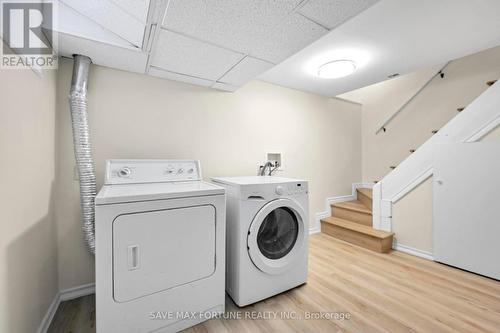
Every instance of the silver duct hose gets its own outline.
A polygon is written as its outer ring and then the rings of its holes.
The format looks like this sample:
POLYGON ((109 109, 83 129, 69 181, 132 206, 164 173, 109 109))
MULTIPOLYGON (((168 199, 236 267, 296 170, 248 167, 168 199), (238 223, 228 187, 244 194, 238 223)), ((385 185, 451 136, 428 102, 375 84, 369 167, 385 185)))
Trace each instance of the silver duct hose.
POLYGON ((81 55, 74 55, 74 63, 69 100, 72 122, 74 149, 76 162, 79 175, 80 194, 83 222, 83 229, 86 243, 91 253, 95 254, 95 213, 94 202, 96 194, 96 179, 92 155, 88 121, 87 106, 87 89, 89 70, 91 62, 91 58, 81 55))

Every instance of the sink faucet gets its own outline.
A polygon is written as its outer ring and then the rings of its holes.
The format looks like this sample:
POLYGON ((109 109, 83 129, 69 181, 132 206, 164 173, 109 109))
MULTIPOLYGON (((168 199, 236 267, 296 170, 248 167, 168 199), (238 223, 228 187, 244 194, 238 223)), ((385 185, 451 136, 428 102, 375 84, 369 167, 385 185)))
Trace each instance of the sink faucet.
POLYGON ((265 176, 266 174, 266 169, 269 169, 268 176, 271 176, 273 172, 277 170, 279 166, 279 163, 277 162, 276 161, 274 165, 272 162, 268 161, 262 166, 260 166, 259 171, 259 175, 261 176, 265 176))

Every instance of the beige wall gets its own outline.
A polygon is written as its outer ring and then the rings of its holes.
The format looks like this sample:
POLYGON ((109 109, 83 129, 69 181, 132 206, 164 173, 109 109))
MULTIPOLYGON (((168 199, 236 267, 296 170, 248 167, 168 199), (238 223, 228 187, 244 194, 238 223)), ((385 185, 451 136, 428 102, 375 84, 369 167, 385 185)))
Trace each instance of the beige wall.
POLYGON ((341 95, 340 97, 362 102, 362 177, 364 182, 371 182, 382 179, 385 175, 391 171, 390 166, 396 166, 410 154, 408 150, 417 148, 432 136, 431 131, 435 129, 439 129, 457 114, 457 108, 466 106, 483 92, 487 87, 485 82, 500 78, 500 47, 498 47, 453 61, 445 71, 447 76, 443 79, 437 78, 387 126, 387 132, 374 135, 380 125, 413 95, 424 83, 438 71, 440 66, 434 68, 413 73, 341 95))
MULTIPOLYGON (((413 73, 342 95, 341 97, 362 102, 362 172, 364 181, 369 182, 382 179, 390 170, 390 165, 397 165, 409 155, 409 149, 417 148, 431 136, 431 130, 440 128, 456 115, 458 107, 465 106, 487 89, 485 82, 500 78, 500 46, 483 52, 456 60, 447 68, 445 79, 436 78, 387 128, 387 132, 374 135, 377 129, 388 116, 392 114, 405 102, 437 71, 439 67, 413 73)), ((432 176, 392 206, 392 226, 397 243, 425 252, 432 253, 432 176)), ((498 129, 484 139, 500 138, 500 130, 498 129)))
POLYGON ((37 76, 32 70, 0 70, 0 154, 2 161, 0 165, 0 182, 2 189, 0 193, 2 212, 0 238, 0 332, 30 333, 35 332, 57 292, 58 285, 56 224, 53 215, 54 182, 55 168, 55 122, 56 76, 55 71, 44 72, 42 77, 37 76))
MULTIPOLYGON (((105 158, 167 158, 200 159, 205 180, 215 176, 256 175, 257 167, 264 161, 266 152, 283 152, 284 171, 278 175, 310 179, 310 213, 312 221, 314 213, 325 210, 325 197, 350 194, 351 184, 361 180, 361 129, 360 106, 259 82, 253 82, 234 93, 227 93, 119 71, 92 65, 90 76, 89 110, 98 181, 102 184, 105 158)), ((72 62, 64 59, 60 64, 58 109, 59 151, 59 170, 58 209, 60 285, 62 289, 94 281, 93 258, 87 252, 83 243, 81 230, 78 185, 73 179, 74 162, 69 114, 66 96, 69 88, 72 62)))

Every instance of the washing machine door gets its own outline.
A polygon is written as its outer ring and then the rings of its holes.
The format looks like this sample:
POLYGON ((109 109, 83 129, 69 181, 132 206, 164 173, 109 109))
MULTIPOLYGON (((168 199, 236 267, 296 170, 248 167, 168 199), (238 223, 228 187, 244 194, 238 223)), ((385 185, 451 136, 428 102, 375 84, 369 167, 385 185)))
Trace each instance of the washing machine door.
POLYGON ((286 271, 294 265, 295 261, 299 258, 306 243, 307 217, 301 206, 294 201, 287 199, 278 199, 270 202, 260 209, 252 221, 248 234, 247 243, 250 258, 257 268, 266 273, 271 274, 280 274, 286 271))

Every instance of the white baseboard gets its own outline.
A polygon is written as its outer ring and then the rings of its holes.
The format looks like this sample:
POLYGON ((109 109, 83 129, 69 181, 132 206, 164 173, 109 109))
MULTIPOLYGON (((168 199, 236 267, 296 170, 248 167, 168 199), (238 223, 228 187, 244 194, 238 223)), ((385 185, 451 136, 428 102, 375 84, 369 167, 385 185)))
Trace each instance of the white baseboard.
POLYGON ((368 183, 352 183, 352 190, 350 195, 346 195, 326 198, 325 203, 325 210, 315 214, 315 219, 310 227, 310 234, 317 233, 321 231, 321 224, 320 220, 327 217, 331 216, 331 205, 335 203, 356 200, 357 198, 356 190, 359 188, 372 188, 374 184, 368 183))
POLYGON ((39 333, 46 333, 48 329, 61 302, 74 299, 85 296, 95 293, 95 284, 91 283, 63 290, 58 292, 55 296, 40 324, 36 332, 39 333))
POLYGON ((316 233, 320 233, 321 231, 321 230, 320 226, 315 226, 310 228, 309 229, 309 235, 316 234, 316 233))
POLYGON ((404 245, 400 244, 397 244, 396 241, 393 245, 393 249, 402 252, 415 256, 423 258, 429 260, 434 261, 434 258, 432 253, 404 245))
POLYGON ((89 283, 91 284, 87 284, 67 289, 63 290, 59 292, 60 298, 61 301, 65 301, 93 294, 95 293, 95 283, 89 283))
POLYGON ((59 293, 57 293, 50 305, 37 330, 36 333, 46 333, 53 319, 61 301, 60 302, 59 293))

